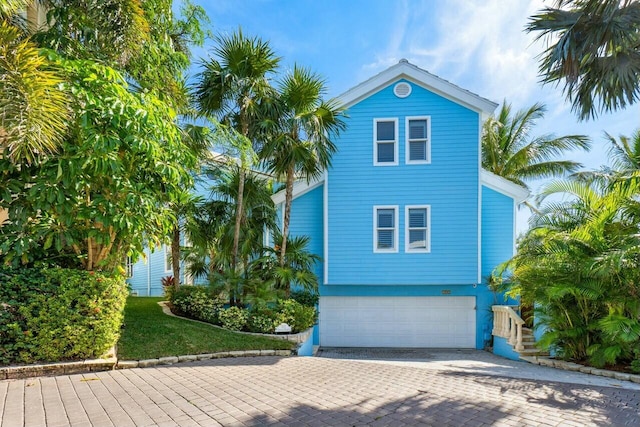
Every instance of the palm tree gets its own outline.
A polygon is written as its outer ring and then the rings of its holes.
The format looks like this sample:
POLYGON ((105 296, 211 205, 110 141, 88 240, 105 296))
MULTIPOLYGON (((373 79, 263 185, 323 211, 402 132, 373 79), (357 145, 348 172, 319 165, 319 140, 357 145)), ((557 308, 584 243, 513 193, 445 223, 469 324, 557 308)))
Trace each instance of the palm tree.
POLYGON ((582 166, 580 163, 568 160, 554 160, 557 156, 568 150, 577 149, 590 149, 590 142, 588 137, 580 135, 570 135, 558 137, 551 135, 532 136, 531 130, 535 126, 536 122, 544 117, 545 107, 537 103, 525 110, 521 110, 512 115, 511 105, 504 102, 497 117, 488 119, 483 126, 482 143, 482 167, 489 171, 524 187, 528 188, 526 182, 530 180, 556 176, 575 171, 582 166))
MULTIPOLYGON (((21 30, 14 26, 3 15, 0 24, 0 156, 6 156, 15 163, 24 162, 28 164, 33 163, 43 156, 54 152, 62 142, 69 113, 65 93, 60 89, 63 79, 60 73, 55 70, 55 65, 39 52, 38 47, 22 34, 21 30)), ((11 11, 11 3, 2 8, 11 11)), ((17 6, 21 2, 14 2, 17 6)))
POLYGON ((270 183, 261 175, 250 172, 245 176, 243 212, 240 233, 242 244, 239 248, 238 257, 244 267, 243 271, 227 268, 233 263, 232 248, 235 241, 235 217, 241 168, 237 165, 232 165, 228 168, 214 167, 205 170, 205 174, 216 183, 211 188, 211 198, 198 206, 188 226, 190 239, 192 246, 187 252, 187 269, 193 277, 208 277, 211 282, 221 275, 224 282, 236 284, 227 288, 231 305, 240 305, 243 294, 242 282, 250 279, 249 265, 251 260, 262 256, 265 232, 277 230, 275 207, 271 198, 272 190, 270 183))
POLYGON ((521 241, 518 253, 508 264, 519 294, 528 303, 536 303, 538 319, 548 328, 541 341, 541 345, 554 347, 560 356, 576 360, 588 359, 596 366, 630 360, 640 344, 640 272, 637 267, 640 260, 640 202, 633 197, 638 191, 638 184, 605 186, 600 181, 554 181, 545 187, 541 194, 542 200, 552 197, 532 218, 530 230, 521 241), (563 199, 557 202, 559 194, 563 199))
MULTIPOLYGON (((267 77, 277 69, 279 61, 267 42, 256 37, 252 38, 245 37, 241 30, 229 36, 218 36, 214 53, 218 59, 212 58, 205 62, 203 71, 195 88, 195 98, 200 112, 204 115, 218 115, 222 122, 228 123, 245 139, 251 139, 250 131, 255 120, 258 105, 261 99, 272 91, 267 77)), ((241 164, 237 195, 231 268, 235 269, 237 265, 241 222, 242 224, 244 186, 246 170, 245 161, 241 164)))
POLYGON ((281 247, 279 259, 282 267, 285 263, 294 180, 301 177, 309 181, 321 175, 331 164, 331 159, 337 148, 331 139, 346 127, 342 117, 342 109, 334 99, 326 101, 321 98, 326 91, 324 80, 307 69, 295 66, 292 73, 285 77, 280 84, 277 102, 277 115, 271 135, 265 142, 261 155, 267 164, 269 170, 285 180, 285 205, 281 247))
POLYGON ((549 41, 548 46, 542 55, 539 68, 545 83, 557 83, 564 81, 564 92, 581 119, 586 119, 597 116, 597 112, 617 110, 640 100, 640 3, 636 0, 557 0, 555 7, 548 7, 531 17, 526 30, 539 32, 538 38, 546 37, 549 41))

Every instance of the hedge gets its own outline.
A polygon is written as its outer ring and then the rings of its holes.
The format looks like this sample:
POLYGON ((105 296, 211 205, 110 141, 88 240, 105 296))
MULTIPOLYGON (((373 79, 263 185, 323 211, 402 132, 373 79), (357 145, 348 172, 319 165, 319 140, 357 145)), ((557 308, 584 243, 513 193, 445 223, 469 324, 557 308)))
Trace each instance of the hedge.
POLYGON ((101 356, 118 341, 122 319, 127 293, 127 285, 122 275, 107 275, 96 272, 58 268, 14 268, 0 267, 0 364, 47 362, 93 358, 101 356))

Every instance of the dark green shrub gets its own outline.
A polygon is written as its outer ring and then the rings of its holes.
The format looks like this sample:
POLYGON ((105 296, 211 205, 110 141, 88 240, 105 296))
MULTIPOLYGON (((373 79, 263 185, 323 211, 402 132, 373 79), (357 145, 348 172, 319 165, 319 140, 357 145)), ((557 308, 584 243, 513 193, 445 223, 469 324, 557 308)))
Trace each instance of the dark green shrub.
POLYGON ((227 329, 235 331, 239 331, 243 330, 247 323, 248 317, 248 311, 235 306, 220 310, 218 316, 221 326, 227 329))
POLYGON ((127 292, 127 286, 122 276, 59 268, 0 268, 0 364, 40 362, 100 357, 118 340, 127 292))
POLYGON ((303 289, 299 289, 297 290, 293 290, 290 295, 290 298, 296 301, 305 306, 311 307, 315 307, 318 303, 319 299, 319 296, 317 292, 303 289))
POLYGON ((292 332, 295 333, 303 331, 314 325, 316 321, 316 311, 314 307, 305 306, 292 299, 279 301, 278 305, 276 319, 276 325, 283 323, 285 323, 292 327, 292 332))
POLYGON ((196 286, 180 286, 177 290, 172 293, 172 298, 171 302, 174 308, 182 315, 211 323, 217 323, 219 311, 222 309, 224 303, 219 299, 212 296, 206 287, 196 286))

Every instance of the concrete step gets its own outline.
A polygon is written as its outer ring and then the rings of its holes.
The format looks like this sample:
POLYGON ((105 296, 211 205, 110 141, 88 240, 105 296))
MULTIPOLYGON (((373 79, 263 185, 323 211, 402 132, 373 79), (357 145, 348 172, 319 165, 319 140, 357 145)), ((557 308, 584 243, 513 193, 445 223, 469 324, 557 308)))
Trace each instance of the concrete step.
POLYGON ((550 352, 546 351, 543 351, 539 349, 535 348, 526 348, 523 350, 519 351, 515 350, 518 352, 521 357, 524 356, 548 356, 550 352))

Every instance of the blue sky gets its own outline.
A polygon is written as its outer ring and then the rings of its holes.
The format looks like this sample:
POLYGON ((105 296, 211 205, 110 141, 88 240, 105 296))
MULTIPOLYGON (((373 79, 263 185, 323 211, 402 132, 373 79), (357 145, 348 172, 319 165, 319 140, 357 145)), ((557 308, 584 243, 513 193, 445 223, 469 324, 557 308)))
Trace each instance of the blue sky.
MULTIPOLYGON (((571 153, 568 157, 581 162, 588 168, 597 168, 606 161, 606 145, 602 135, 604 130, 613 135, 629 135, 640 126, 640 106, 636 105, 616 113, 601 115, 596 121, 578 122, 561 93, 560 88, 540 85, 538 81, 536 56, 543 50, 544 44, 523 31, 527 18, 550 2, 489 0, 480 1, 464 0, 247 0, 193 0, 205 8, 211 20, 213 34, 229 34, 241 27, 245 34, 266 39, 282 60, 282 72, 290 70, 295 63, 309 67, 326 78, 330 97, 336 96, 404 58, 416 65, 453 83, 498 103, 506 99, 516 109, 527 108, 537 101, 547 105, 547 115, 532 134, 585 134, 592 137, 594 148, 588 153, 571 153)), ((214 42, 209 41, 205 47, 194 51, 194 58, 206 58, 214 42)), ((528 215, 525 208, 518 213, 518 230, 525 229, 528 215)), ((532 183, 534 191, 540 183, 532 183)))

